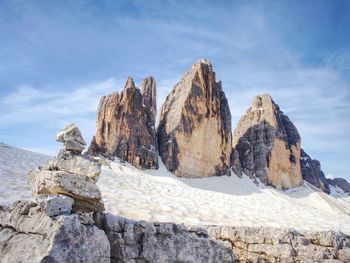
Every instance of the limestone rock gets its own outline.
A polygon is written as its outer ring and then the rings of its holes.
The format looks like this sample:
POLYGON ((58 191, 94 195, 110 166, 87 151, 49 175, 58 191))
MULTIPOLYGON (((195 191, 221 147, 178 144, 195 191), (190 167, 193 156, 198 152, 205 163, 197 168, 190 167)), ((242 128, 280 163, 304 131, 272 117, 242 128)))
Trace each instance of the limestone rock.
POLYGON ((65 150, 80 153, 84 150, 86 143, 83 138, 80 131, 77 126, 73 123, 71 123, 57 133, 56 138, 57 141, 65 143, 64 144, 65 150))
POLYGON ((300 158, 302 175, 304 180, 308 182, 314 186, 329 194, 330 190, 329 185, 321 168, 320 162, 317 160, 311 159, 311 158, 302 148, 301 150, 301 154, 300 158))
POLYGON ((152 120, 151 120, 154 124, 157 113, 156 96, 156 85, 155 78, 151 76, 147 77, 142 80, 140 90, 142 95, 143 101, 144 102, 142 102, 144 106, 151 109, 153 118, 152 120))
POLYGON ((50 161, 45 165, 44 169, 52 171, 58 170, 78 175, 83 175, 91 178, 96 183, 101 172, 101 163, 88 156, 84 156, 76 154, 70 151, 61 150, 56 158, 50 161))
POLYGON ((237 258, 238 262, 291 262, 349 262, 350 236, 340 232, 329 231, 317 232, 299 232, 295 230, 283 229, 267 227, 250 227, 212 226, 208 226, 207 229, 209 236, 219 240, 229 241, 232 247, 233 251, 237 258))
POLYGON ((132 78, 128 78, 124 89, 120 95, 116 92, 101 98, 98 109, 96 127, 96 134, 90 146, 89 153, 96 154, 100 154, 107 157, 118 157, 126 161, 139 168, 156 169, 158 168, 157 144, 156 140, 154 116, 155 98, 155 83, 153 78, 143 81, 143 91, 144 97, 139 89, 135 87, 134 82, 132 78))
POLYGON ((61 171, 52 171, 40 170, 36 172, 30 172, 28 178, 30 187, 34 195, 43 194, 61 194, 69 196, 74 199, 73 211, 81 211, 85 212, 104 211, 104 206, 102 199, 101 193, 94 181, 89 177, 82 175, 76 175, 68 173, 61 171))
POLYGON ((231 116, 228 103, 222 88, 221 81, 217 82, 211 64, 205 60, 199 60, 192 67, 174 87, 166 99, 161 109, 160 118, 157 134, 159 147, 159 153, 167 169, 179 176, 192 178, 199 177, 205 177, 226 174, 230 165, 230 158, 232 149, 231 116))
POLYGON ((56 217, 50 217, 40 211, 38 207, 35 203, 26 201, 18 201, 8 208, 0 207, 0 262, 15 263, 23 263, 64 262, 71 263, 76 262, 93 263, 98 262, 105 263, 110 262, 110 247, 108 239, 105 233, 93 225, 89 225, 84 223, 86 215, 80 215, 76 214, 68 215, 63 215, 56 217))
POLYGON ((233 145, 235 149, 239 152, 239 157, 243 172, 251 177, 257 178, 264 183, 273 185, 279 188, 288 188, 300 186, 302 183, 302 178, 300 162, 300 144, 301 142, 299 134, 296 128, 286 115, 285 116, 276 103, 272 99, 270 95, 265 94, 260 96, 255 97, 252 105, 241 118, 234 132, 233 145))
POLYGON ((59 195, 39 195, 36 197, 36 201, 38 205, 44 213, 51 217, 54 216, 65 214, 70 214, 74 203, 73 199, 67 196, 57 194, 59 195))
POLYGON ((340 178, 335 178, 333 179, 327 179, 327 182, 331 185, 335 187, 339 187, 340 188, 345 192, 350 193, 350 183, 345 180, 346 179, 340 178))
POLYGON ((95 220, 98 226, 105 231, 109 239, 111 246, 111 262, 179 262, 195 263, 200 262, 235 262, 235 257, 230 247, 226 242, 218 241, 208 238, 207 232, 198 234, 194 231, 187 230, 184 225, 178 225, 170 223, 157 223, 141 221, 135 221, 107 213, 96 213, 95 220))

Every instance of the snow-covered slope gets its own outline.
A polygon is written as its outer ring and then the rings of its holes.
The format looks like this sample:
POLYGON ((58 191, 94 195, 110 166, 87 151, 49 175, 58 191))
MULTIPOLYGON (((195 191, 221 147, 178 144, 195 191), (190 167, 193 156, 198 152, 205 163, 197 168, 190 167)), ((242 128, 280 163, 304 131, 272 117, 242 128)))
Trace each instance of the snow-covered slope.
POLYGON ((167 171, 162 164, 159 170, 155 171, 145 170, 139 170, 125 163, 112 162, 109 168, 105 167, 98 183, 103 195, 107 210, 130 218, 157 221, 168 221, 189 224, 206 224, 260 226, 267 226, 308 230, 340 230, 350 235, 350 197, 344 194, 338 194, 337 198, 321 192, 307 184, 303 186, 286 192, 262 185, 258 186, 245 176, 239 179, 236 175, 230 176, 195 179, 179 179, 167 171))
POLYGON ((4 143, 0 143, 0 204, 7 204, 19 199, 32 199, 31 193, 27 185, 27 175, 28 171, 36 169, 37 167, 46 163, 51 157, 33 152, 10 146, 4 143))
MULTIPOLYGON (((255 185, 246 175, 241 178, 234 175, 230 176, 195 179, 180 179, 168 172, 162 163, 159 170, 139 170, 126 163, 110 162, 110 167, 104 166, 98 184, 101 190, 108 211, 131 218, 158 221, 166 221, 190 224, 206 224, 260 226, 269 226, 307 230, 340 230, 350 235, 350 197, 339 189, 332 187, 332 196, 319 191, 308 184, 285 192, 263 185, 255 185)), ((0 203, 10 203, 19 199, 33 199, 27 185, 27 172, 47 162, 50 157, 6 145, 0 143, 0 203)))

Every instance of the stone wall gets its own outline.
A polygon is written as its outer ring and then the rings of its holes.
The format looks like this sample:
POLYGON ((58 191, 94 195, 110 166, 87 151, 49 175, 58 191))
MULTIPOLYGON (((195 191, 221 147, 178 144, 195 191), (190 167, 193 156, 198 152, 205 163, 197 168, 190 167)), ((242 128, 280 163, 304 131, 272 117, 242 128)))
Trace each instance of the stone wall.
POLYGON ((244 227, 210 226, 207 229, 210 237, 220 240, 224 240, 230 242, 233 250, 238 262, 330 262, 350 262, 350 236, 344 234, 340 232, 329 231, 317 232, 300 232, 293 230, 264 227, 244 227))

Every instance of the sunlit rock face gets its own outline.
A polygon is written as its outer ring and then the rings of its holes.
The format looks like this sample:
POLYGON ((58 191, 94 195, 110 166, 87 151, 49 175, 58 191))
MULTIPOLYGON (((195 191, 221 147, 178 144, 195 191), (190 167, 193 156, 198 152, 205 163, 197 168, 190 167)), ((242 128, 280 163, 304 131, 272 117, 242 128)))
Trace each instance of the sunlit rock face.
POLYGON ((264 183, 273 185, 278 188, 290 188, 300 186, 303 180, 301 172, 300 159, 300 137, 296 128, 286 115, 285 116, 276 103, 272 99, 270 95, 266 94, 254 98, 252 105, 241 118, 234 132, 233 145, 239 154, 239 159, 242 167, 242 171, 249 176, 257 178, 264 183))
POLYGON ((97 114, 96 129, 96 134, 92 141, 89 151, 90 154, 100 154, 107 157, 118 157, 126 161, 139 168, 154 169, 158 168, 157 144, 155 127, 156 97, 156 92, 155 81, 153 77, 149 77, 142 82, 142 90, 136 88, 132 78, 128 78, 123 91, 119 95, 116 91, 110 95, 102 97, 100 101, 97 114))
POLYGON ((211 64, 205 60, 199 60, 192 67, 173 88, 161 108, 159 125, 157 132, 159 149, 159 153, 166 167, 178 176, 191 178, 221 175, 227 173, 230 165, 230 157, 232 149, 231 115, 227 100, 223 91, 221 81, 217 82, 211 64))

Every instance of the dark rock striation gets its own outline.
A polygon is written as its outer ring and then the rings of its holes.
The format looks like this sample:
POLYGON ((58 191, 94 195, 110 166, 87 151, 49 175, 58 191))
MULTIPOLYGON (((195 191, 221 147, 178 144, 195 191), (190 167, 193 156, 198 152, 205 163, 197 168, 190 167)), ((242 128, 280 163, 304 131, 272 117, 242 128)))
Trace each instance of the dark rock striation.
POLYGON ((147 77, 142 83, 142 90, 136 88, 132 78, 128 78, 124 89, 120 95, 116 92, 101 98, 98 108, 96 126, 96 134, 93 139, 88 152, 94 155, 100 154, 106 157, 118 157, 126 161, 139 168, 154 169, 158 168, 157 144, 155 127, 156 95, 155 80, 151 77, 147 77))
POLYGON ((159 149, 159 153, 166 167, 177 176, 191 178, 212 176, 226 174, 230 166, 230 158, 232 149, 231 116, 229 106, 227 100, 223 91, 221 81, 217 82, 211 64, 205 60, 199 60, 192 67, 174 87, 166 99, 161 109, 160 115, 160 119, 157 132, 159 149))
POLYGON ((302 175, 304 180, 308 182, 314 186, 329 194, 330 193, 330 189, 329 184, 322 170, 321 169, 321 165, 319 161, 311 158, 302 148, 300 158, 302 175))
MULTIPOLYGON (((302 179, 300 163, 300 137, 296 128, 286 115, 285 116, 276 103, 272 99, 270 95, 266 94, 255 97, 252 105, 241 118, 234 132, 233 145, 238 152, 239 159, 242 171, 249 176, 257 178, 263 183, 270 184, 279 188, 288 188, 300 186, 302 183, 302 179)), ((230 159, 237 160, 237 157, 230 159)))

